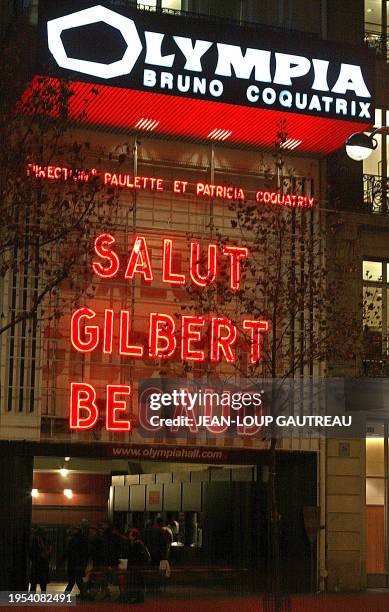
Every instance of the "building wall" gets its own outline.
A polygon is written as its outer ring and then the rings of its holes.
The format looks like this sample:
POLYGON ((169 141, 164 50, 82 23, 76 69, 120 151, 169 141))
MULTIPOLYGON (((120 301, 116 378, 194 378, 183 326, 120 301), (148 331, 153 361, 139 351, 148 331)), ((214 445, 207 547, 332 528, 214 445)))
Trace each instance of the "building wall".
POLYGON ((326 563, 328 575, 327 580, 327 589, 337 591, 352 591, 359 590, 366 586, 364 561, 365 555, 365 465, 364 440, 334 440, 328 440, 327 446, 326 507, 326 563))
MULTIPOLYGON (((187 312, 199 313, 201 303, 192 302, 185 288, 168 287, 161 282, 161 240, 163 236, 172 237, 177 254, 174 264, 178 271, 188 274, 188 243, 189 235, 205 244, 213 240, 209 224, 212 215, 215 230, 227 235, 232 244, 241 242, 240 231, 231 226, 232 214, 226 202, 192 197, 183 198, 168 192, 160 194, 139 192, 136 198, 136 216, 132 211, 133 202, 131 191, 123 191, 120 196, 118 215, 108 229, 117 239, 122 261, 121 271, 113 280, 105 280, 89 277, 85 283, 97 287, 93 297, 84 298, 84 303, 100 313, 107 307, 115 309, 126 308, 134 312, 136 341, 144 343, 147 329, 149 311, 165 312, 169 314, 182 313, 179 304, 187 304, 187 312), (156 280, 150 285, 137 281, 132 299, 131 285, 123 277, 128 249, 136 233, 148 237, 156 280)), ((137 402, 136 391, 138 379, 159 375, 160 363, 147 358, 137 361, 136 373, 129 360, 118 356, 118 337, 116 331, 113 355, 102 355, 100 350, 86 355, 79 353, 72 348, 70 341, 70 318, 73 307, 70 299, 61 319, 46 317, 39 328, 36 340, 36 382, 34 388, 34 403, 31 402, 29 367, 31 363, 30 355, 34 338, 20 326, 0 339, 2 344, 5 405, 1 415, 0 436, 8 438, 32 438, 69 439, 68 421, 69 381, 85 380, 97 385, 101 397, 105 383, 133 381, 135 388, 133 399, 135 409, 137 402), (45 424, 40 431, 41 419, 45 424), (9 358, 11 345, 13 358, 9 358)), ((170 180, 177 177, 193 182, 211 180, 211 148, 203 145, 165 142, 143 136, 138 151, 138 174, 164 177, 170 180)), ((248 197, 253 198, 255 191, 264 184, 264 172, 274 164, 271 156, 249 151, 240 151, 215 146, 214 183, 242 185, 248 197)), ((131 154, 121 166, 117 160, 117 153, 124 138, 120 136, 85 131, 76 133, 74 138, 87 138, 92 141, 90 164, 97 164, 98 153, 104 152, 100 167, 118 172, 133 173, 133 160, 131 154)), ((317 160, 285 157, 285 173, 307 178, 316 193, 319 185, 319 164, 317 160)), ((180 376, 183 372, 180 358, 165 362, 169 376, 180 376)), ((5 300, 22 299, 24 290, 14 289, 11 280, 5 288, 5 300)), ((99 430, 92 435, 81 433, 74 435, 74 440, 115 439, 99 430)), ((214 370, 219 376, 234 371, 223 362, 214 370)), ((96 225, 96 236, 103 229, 96 225)), ((203 375, 200 368, 196 375, 203 375)), ((238 313, 238 321, 244 316, 238 313)), ((126 438, 120 434, 120 442, 126 438)))
MULTIPOLYGON (((379 574, 385 571, 381 564, 383 540, 374 551, 367 540, 367 528, 373 534, 377 541, 384 536, 381 527, 382 507, 366 507, 366 486, 365 439, 360 440, 329 440, 327 447, 326 476, 326 567, 328 574, 327 583, 330 590, 356 590, 367 587, 367 573, 379 574), (350 447, 340 447, 345 443, 350 447)), ((334 274, 346 273, 346 281, 344 299, 350 306, 350 312, 355 318, 355 325, 359 327, 361 338, 363 329, 362 294, 362 263, 364 259, 387 259, 389 255, 388 242, 389 222, 385 216, 372 214, 368 212, 354 213, 348 210, 328 214, 329 227, 335 228, 333 232, 328 231, 328 245, 334 256, 331 262, 331 269, 334 274)), ((331 376, 357 377, 363 375, 363 341, 355 346, 355 355, 348 361, 338 361, 335 354, 330 366, 331 376)), ((377 403, 366 406, 366 410, 373 416, 377 403)))
POLYGON ((40 494, 32 500, 32 523, 43 525, 79 525, 82 519, 88 519, 89 523, 95 525, 108 518, 108 502, 110 482, 110 475, 104 475, 74 473, 70 472, 66 478, 57 473, 34 472, 33 486, 40 494), (65 497, 63 490, 67 488, 71 489, 73 494, 71 499, 65 497))
POLYGON ((355 45, 362 44, 364 29, 364 0, 346 0, 340 3, 335 0, 326 0, 327 27, 327 35, 329 39, 338 42, 342 42, 355 45))

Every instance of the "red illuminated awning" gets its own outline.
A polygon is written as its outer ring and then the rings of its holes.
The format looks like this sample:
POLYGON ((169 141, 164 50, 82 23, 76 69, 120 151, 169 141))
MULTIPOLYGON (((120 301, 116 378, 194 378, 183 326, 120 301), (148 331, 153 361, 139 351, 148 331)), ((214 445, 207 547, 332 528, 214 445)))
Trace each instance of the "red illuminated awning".
MULTIPOLYGON (((369 128, 370 124, 330 118, 317 117, 251 107, 246 107, 219 102, 186 98, 95 84, 93 86, 95 93, 91 94, 92 84, 81 82, 71 82, 71 88, 74 93, 70 100, 69 119, 86 124, 100 126, 117 131, 143 131, 162 136, 177 137, 195 141, 212 141, 229 143, 264 149, 269 149, 273 147, 280 119, 285 119, 288 138, 285 149, 293 150, 297 153, 326 155, 333 152, 343 146, 345 141, 352 133, 369 128)), ((25 100, 38 82, 36 76, 26 93, 25 100)))

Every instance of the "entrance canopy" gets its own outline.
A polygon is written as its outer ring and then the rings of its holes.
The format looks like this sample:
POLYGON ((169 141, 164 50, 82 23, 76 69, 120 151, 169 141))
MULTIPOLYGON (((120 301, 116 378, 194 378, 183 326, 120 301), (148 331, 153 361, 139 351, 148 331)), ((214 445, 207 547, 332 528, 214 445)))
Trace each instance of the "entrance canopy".
POLYGON ((281 120, 286 121, 287 140, 284 145, 285 151, 291 151, 324 155, 329 154, 343 146, 348 136, 357 131, 361 131, 369 127, 368 123, 356 125, 354 121, 289 113, 273 110, 250 108, 204 100, 184 99, 179 97, 100 85, 95 86, 97 94, 91 94, 91 85, 83 82, 73 82, 69 85, 74 93, 71 99, 69 118, 90 125, 108 128, 117 132, 148 132, 157 135, 187 139, 193 141, 212 141, 265 149, 272 149, 278 130, 278 125, 281 120), (84 107, 87 107, 86 114, 82 117, 84 107))

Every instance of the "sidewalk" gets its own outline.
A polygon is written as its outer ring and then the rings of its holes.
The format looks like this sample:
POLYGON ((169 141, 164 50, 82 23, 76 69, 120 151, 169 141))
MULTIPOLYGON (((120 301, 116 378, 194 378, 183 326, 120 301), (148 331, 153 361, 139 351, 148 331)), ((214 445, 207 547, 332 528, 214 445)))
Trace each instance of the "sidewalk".
MULTIPOLYGON (((262 599, 260 595, 245 595, 220 593, 198 588, 184 591, 176 590, 156 595, 151 593, 147 596, 144 604, 119 604, 114 601, 94 602, 77 602, 76 608, 80 609, 80 612, 122 612, 132 610, 142 612, 263 612, 262 599)), ((373 592, 351 594, 291 595, 291 608, 285 607, 285 612, 389 612, 389 591, 373 592)), ((61 608, 57 607, 45 606, 45 610, 53 610, 59 612, 61 608)), ((25 608, 11 606, 15 610, 25 610, 25 608)), ((68 605, 66 609, 72 609, 68 605)))
MULTIPOLYGON (((162 598, 146 600, 145 604, 128 605, 124 604, 104 603, 83 604, 77 607, 82 608, 82 612, 105 611, 123 611, 131 609, 145 612, 262 612, 263 608, 260 596, 232 597, 220 598, 178 599, 162 598)), ((389 594, 356 594, 352 595, 296 596, 292 597, 290 612, 344 612, 348 609, 352 612, 389 612, 389 594)), ((289 612, 287 606, 284 612, 289 612)))

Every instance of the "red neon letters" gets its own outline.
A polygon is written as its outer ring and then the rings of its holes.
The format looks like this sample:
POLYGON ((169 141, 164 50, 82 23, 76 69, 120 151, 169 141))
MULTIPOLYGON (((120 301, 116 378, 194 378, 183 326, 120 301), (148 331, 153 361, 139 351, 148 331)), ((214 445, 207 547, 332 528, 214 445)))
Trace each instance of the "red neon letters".
POLYGON ((69 422, 70 429, 81 430, 85 430, 92 429, 96 424, 98 417, 98 409, 96 403, 96 390, 92 385, 85 383, 71 383, 69 422))
POLYGON ((269 328, 269 325, 268 321, 245 320, 243 323, 243 329, 250 331, 251 351, 250 362, 254 364, 261 360, 262 336, 263 332, 267 332, 269 328))
MULTIPOLYGON (((189 260, 189 275, 193 283, 200 287, 205 287, 215 282, 218 271, 218 248, 216 244, 209 244, 207 250, 206 265, 202 266, 201 255, 201 248, 199 242, 191 242, 190 247, 190 252, 187 256, 189 260), (204 275, 202 271, 203 267, 206 271, 204 275)), ((102 278, 111 278, 117 275, 120 269, 120 262, 119 255, 115 252, 113 247, 116 242, 115 238, 109 234, 103 233, 96 238, 94 246, 95 253, 102 261, 93 261, 92 266, 95 273, 102 278)), ((143 277, 144 281, 150 282, 154 281, 154 276, 147 239, 142 236, 135 236, 133 244, 127 260, 127 264, 124 277, 129 280, 133 280, 136 274, 143 277)), ((167 238, 162 238, 162 281, 167 284, 176 285, 184 285, 187 279, 185 273, 173 269, 174 240, 167 238)), ((222 256, 229 257, 230 269, 230 288, 234 291, 238 291, 240 287, 241 269, 241 261, 249 256, 247 247, 227 245, 222 248, 222 256)))
MULTIPOLYGON (((207 318, 203 316, 187 315, 181 317, 180 334, 176 327, 176 323, 171 315, 164 313, 150 313, 148 324, 148 347, 131 344, 130 321, 130 311, 122 310, 115 314, 113 310, 105 310, 103 320, 99 324, 99 318, 96 312, 83 306, 74 312, 71 319, 71 341, 73 348, 79 352, 86 353, 94 352, 100 345, 105 354, 112 354, 113 350, 115 320, 119 330, 118 354, 132 358, 140 358, 144 356, 153 359, 158 358, 167 359, 175 357, 179 346, 181 359, 185 361, 205 361, 204 345, 208 343, 209 359, 214 362, 225 361, 230 364, 236 361, 235 347, 238 336, 238 327, 226 317, 209 316, 209 338, 205 331, 207 318), (84 323, 94 318, 94 325, 84 323)), ((262 334, 268 330, 268 321, 247 320, 242 321, 242 328, 248 332, 250 339, 250 357, 251 363, 257 363, 261 357, 262 334)))
POLYGON ((303 195, 284 194, 276 192, 262 191, 257 191, 256 196, 256 202, 262 204, 284 206, 292 208, 312 208, 315 204, 315 198, 303 195))
MULTIPOLYGON (((119 355, 133 359, 173 359, 178 357, 187 362, 202 362, 208 357, 212 363, 222 362, 233 363, 237 360, 238 332, 238 326, 225 316, 210 316, 186 315, 173 317, 168 313, 154 312, 149 313, 146 345, 134 343, 131 312, 123 309, 118 311, 108 308, 99 313, 85 305, 79 308, 72 314, 70 324, 70 340, 74 349, 81 353, 91 353, 98 350, 105 355, 112 355, 116 350, 119 355)), ((106 431, 125 432, 131 431, 132 421, 126 417, 131 387, 123 384, 107 385, 104 409, 98 404, 96 389, 86 382, 72 382, 70 393, 69 427, 73 430, 89 430, 95 426, 100 416, 100 411, 104 412, 106 431)), ((145 282, 152 282, 154 278, 153 265, 147 240, 144 236, 135 236, 124 268, 121 267, 120 257, 116 249, 116 240, 111 234, 102 233, 94 241, 94 251, 97 259, 92 262, 93 272, 102 279, 112 279, 122 270, 125 279, 132 281, 139 275, 145 282)), ((240 291, 242 261, 250 255, 248 249, 242 246, 226 245, 220 250, 217 244, 208 244, 204 261, 201 246, 198 242, 191 242, 186 256, 189 267, 188 277, 194 285, 204 289, 216 281, 219 270, 219 258, 223 257, 229 268, 230 288, 234 291, 240 291)), ((163 238, 161 252, 162 257, 161 278, 162 282, 173 285, 185 285, 188 276, 180 269, 180 261, 175 255, 177 248, 171 238, 163 238)), ((249 338, 250 360, 253 365, 260 360, 264 332, 268 331, 268 321, 245 319, 242 323, 243 334, 249 338)))
POLYGON ((120 355, 126 356, 134 358, 143 356, 143 347, 129 344, 130 322, 130 312, 123 310, 120 313, 120 342, 119 351, 120 355))
POLYGON ((236 361, 236 356, 233 350, 233 347, 237 338, 237 328, 227 319, 220 317, 211 317, 211 344, 210 357, 211 361, 219 362, 223 353, 226 361, 231 363, 236 361))
POLYGON ((167 314, 157 313, 150 313, 149 324, 149 356, 152 358, 169 358, 174 354, 177 344, 175 333, 175 324, 173 318, 167 314))
POLYGON ((168 283, 179 285, 185 284, 185 275, 183 274, 174 273, 172 270, 173 243, 171 239, 164 238, 163 241, 163 271, 162 278, 163 282, 168 283))
POLYGON ((247 248, 243 247, 233 246, 223 246, 223 254, 230 257, 230 285, 231 289, 236 291, 240 289, 241 267, 240 263, 242 258, 247 258, 249 253, 247 248))
POLYGON ((124 277, 132 281, 136 273, 142 276, 145 281, 150 282, 154 279, 151 266, 149 253, 146 240, 143 236, 135 236, 134 243, 128 261, 127 268, 124 277))
POLYGON ((106 390, 106 429, 109 431, 130 431, 132 428, 132 421, 124 419, 122 420, 117 417, 122 413, 125 413, 127 409, 127 405, 126 401, 122 399, 118 399, 118 395, 130 396, 131 392, 131 387, 128 385, 107 385, 106 390))
POLYGON ((251 198, 260 204, 304 208, 310 208, 316 205, 316 198, 303 195, 286 194, 259 190, 252 192, 253 196, 249 195, 250 191, 240 186, 221 185, 201 182, 190 183, 185 180, 175 178, 170 180, 159 177, 141 176, 133 176, 128 174, 100 171, 95 168, 90 170, 69 168, 69 167, 49 165, 48 166, 31 163, 26 166, 26 174, 39 180, 60 181, 66 182, 73 181, 86 183, 90 181, 91 177, 99 178, 104 185, 114 188, 156 192, 162 192, 166 191, 184 196, 194 196, 200 199, 209 198, 231 201, 243 201, 251 198))
MULTIPOLYGON (((99 417, 99 410, 96 403, 96 390, 92 385, 82 382, 73 382, 71 385, 70 402, 69 421, 69 427, 73 430, 88 430, 94 427, 99 417)), ((132 430, 132 420, 118 418, 127 411, 127 403, 125 399, 121 399, 117 396, 130 396, 131 392, 131 387, 127 385, 106 385, 105 425, 106 431, 123 432, 132 430)))
POLYGON ((99 328, 95 325, 85 325, 85 319, 93 319, 97 314, 92 310, 86 307, 76 309, 71 318, 71 342, 74 348, 81 353, 85 353, 93 351, 97 347, 99 340, 99 328), (83 331, 80 330, 83 325, 83 331))
POLYGON ((205 323, 205 316, 182 316, 181 333, 181 359, 184 361, 205 361, 205 356, 204 351, 193 347, 193 343, 201 341, 202 333, 205 323))
POLYGON ((93 262, 92 265, 93 271, 102 278, 111 278, 115 276, 119 269, 119 259, 116 253, 109 247, 117 242, 110 234, 104 233, 95 238, 94 248, 96 255, 103 259, 105 266, 100 262, 93 262))
POLYGON ((216 244, 208 244, 207 263, 207 273, 203 276, 200 271, 201 255, 200 243, 196 242, 191 243, 190 266, 190 273, 192 281, 197 285, 201 287, 205 287, 211 284, 215 281, 217 273, 217 256, 218 248, 216 244))

